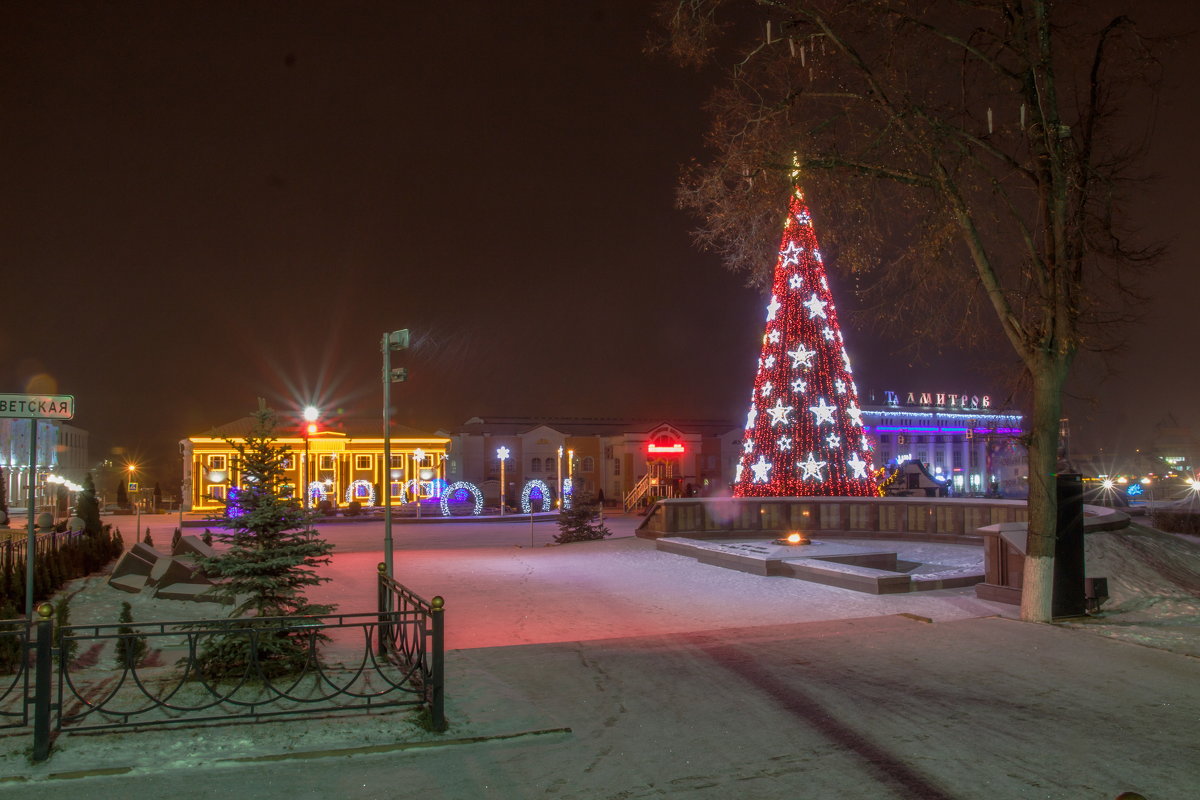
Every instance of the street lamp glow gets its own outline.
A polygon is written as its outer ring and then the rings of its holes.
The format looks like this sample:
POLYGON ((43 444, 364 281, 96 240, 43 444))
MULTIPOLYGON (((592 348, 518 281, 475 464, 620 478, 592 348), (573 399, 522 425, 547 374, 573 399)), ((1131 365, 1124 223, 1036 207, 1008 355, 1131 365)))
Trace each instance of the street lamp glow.
POLYGON ((320 414, 319 409, 314 406, 310 405, 303 409, 303 417, 306 421, 311 423, 319 419, 320 414))
POLYGON ((502 461, 508 458, 510 454, 509 448, 503 446, 497 449, 497 457, 502 461))

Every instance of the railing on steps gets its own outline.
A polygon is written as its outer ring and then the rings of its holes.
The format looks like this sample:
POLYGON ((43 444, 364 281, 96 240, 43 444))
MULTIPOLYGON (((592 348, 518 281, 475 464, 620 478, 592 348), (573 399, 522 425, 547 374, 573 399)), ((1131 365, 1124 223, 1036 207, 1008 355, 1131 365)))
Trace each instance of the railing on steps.
POLYGON ((648 493, 652 484, 652 475, 647 472, 624 497, 623 506, 625 512, 629 512, 632 509, 638 506, 648 493))

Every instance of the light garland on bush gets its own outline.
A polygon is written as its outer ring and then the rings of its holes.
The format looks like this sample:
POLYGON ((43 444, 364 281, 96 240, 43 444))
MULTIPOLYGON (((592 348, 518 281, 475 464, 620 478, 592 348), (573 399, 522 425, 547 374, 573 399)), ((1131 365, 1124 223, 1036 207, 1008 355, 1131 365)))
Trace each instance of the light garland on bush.
POLYGON ((452 516, 449 505, 451 496, 460 490, 468 491, 472 496, 474 501, 472 514, 477 516, 482 513, 483 505, 483 495, 477 486, 472 483, 464 481, 460 481, 448 485, 442 493, 440 500, 440 508, 443 516, 452 516))
POLYGON ((355 490, 364 486, 367 490, 367 506, 376 506, 376 492, 372 482, 363 479, 359 479, 352 482, 347 488, 345 494, 345 501, 348 503, 358 500, 359 496, 355 490))
POLYGON ((527 482, 522 490, 521 501, 521 507, 522 513, 529 514, 533 514, 532 491, 536 489, 540 493, 543 512, 551 510, 551 499, 549 486, 541 480, 534 479, 527 482))

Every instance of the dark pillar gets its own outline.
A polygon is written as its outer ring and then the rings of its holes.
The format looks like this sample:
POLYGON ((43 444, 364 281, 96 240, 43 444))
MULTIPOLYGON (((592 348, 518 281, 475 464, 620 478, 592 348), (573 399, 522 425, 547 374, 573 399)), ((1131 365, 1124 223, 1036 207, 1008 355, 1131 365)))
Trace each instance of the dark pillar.
POLYGON ((1052 610, 1052 617, 1082 616, 1086 610, 1084 583, 1085 574, 1082 496, 1082 475, 1071 473, 1060 473, 1057 477, 1057 528, 1056 532, 1052 610))

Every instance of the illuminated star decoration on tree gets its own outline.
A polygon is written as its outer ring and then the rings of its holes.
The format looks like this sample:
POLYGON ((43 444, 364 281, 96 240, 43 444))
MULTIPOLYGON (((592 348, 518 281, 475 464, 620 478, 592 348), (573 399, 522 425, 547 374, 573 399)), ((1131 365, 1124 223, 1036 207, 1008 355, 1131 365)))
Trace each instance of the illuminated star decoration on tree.
POLYGON ((735 471, 734 496, 872 496, 878 493, 872 465, 873 454, 864 432, 856 387, 810 213, 801 190, 797 186, 791 195, 765 316, 766 320, 746 425, 741 456, 735 471))

